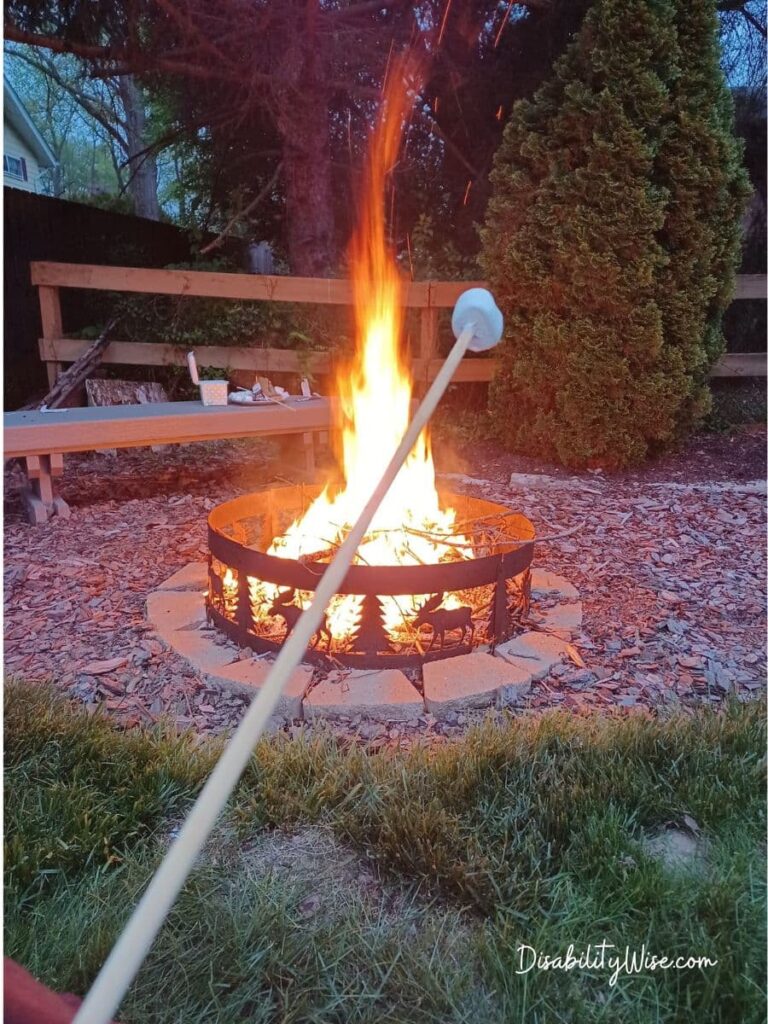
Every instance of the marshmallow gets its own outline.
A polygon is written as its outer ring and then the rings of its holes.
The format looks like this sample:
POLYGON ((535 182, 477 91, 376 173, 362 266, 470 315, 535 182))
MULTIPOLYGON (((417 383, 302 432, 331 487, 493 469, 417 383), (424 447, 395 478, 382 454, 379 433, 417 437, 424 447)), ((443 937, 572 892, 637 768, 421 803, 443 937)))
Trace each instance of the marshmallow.
POLYGON ((479 352, 487 350, 495 346, 502 339, 504 322, 502 313, 498 308, 491 293, 484 288, 472 288, 461 294, 455 305, 452 316, 452 330, 457 338, 469 326, 473 326, 473 335, 468 347, 470 351, 479 352))

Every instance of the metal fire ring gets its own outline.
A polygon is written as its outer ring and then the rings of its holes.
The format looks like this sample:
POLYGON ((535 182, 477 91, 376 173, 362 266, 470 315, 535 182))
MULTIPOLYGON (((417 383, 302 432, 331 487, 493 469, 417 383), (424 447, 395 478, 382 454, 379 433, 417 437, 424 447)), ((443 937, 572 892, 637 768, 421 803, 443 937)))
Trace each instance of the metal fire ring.
MULTIPOLYGON (((260 653, 277 653, 285 637, 277 641, 259 635, 251 613, 248 578, 304 592, 314 592, 325 565, 283 558, 265 553, 271 542, 303 514, 322 488, 303 485, 263 490, 223 503, 212 510, 208 518, 209 582, 206 604, 209 620, 241 646, 247 646, 260 653), (223 601, 222 578, 214 570, 214 561, 234 574, 238 584, 234 611, 223 601)), ((411 566, 351 566, 338 592, 363 596, 363 600, 387 596, 445 594, 485 586, 493 587, 493 605, 488 632, 491 646, 507 636, 511 621, 506 581, 518 580, 526 613, 530 592, 530 570, 534 549, 535 528, 526 517, 489 501, 442 491, 441 504, 456 510, 457 531, 479 544, 478 531, 460 524, 490 518, 502 539, 495 539, 489 555, 460 561, 411 566)), ((394 652, 384 640, 377 649, 369 634, 364 650, 335 651, 309 648, 306 659, 323 663, 331 659, 353 667, 416 667, 427 661, 468 653, 473 647, 464 643, 464 631, 460 642, 446 645, 444 635, 439 648, 416 652, 394 652)))

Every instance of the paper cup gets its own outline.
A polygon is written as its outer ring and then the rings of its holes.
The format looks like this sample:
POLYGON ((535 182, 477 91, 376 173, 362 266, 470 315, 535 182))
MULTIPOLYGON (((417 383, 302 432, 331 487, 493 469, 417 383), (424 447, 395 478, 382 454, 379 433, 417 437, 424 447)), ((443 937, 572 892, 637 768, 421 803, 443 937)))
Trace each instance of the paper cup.
POLYGON ((226 406, 228 403, 228 382, 225 380, 200 380, 200 394, 203 406, 226 406))

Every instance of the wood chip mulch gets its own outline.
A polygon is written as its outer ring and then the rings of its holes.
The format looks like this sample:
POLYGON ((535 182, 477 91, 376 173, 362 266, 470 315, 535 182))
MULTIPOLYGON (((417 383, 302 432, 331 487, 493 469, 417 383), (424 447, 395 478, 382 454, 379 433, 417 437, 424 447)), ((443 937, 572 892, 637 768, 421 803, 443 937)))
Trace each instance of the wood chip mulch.
MULTIPOLYGON (((765 688, 765 430, 753 430, 725 438, 696 437, 684 452, 632 473, 611 476, 598 472, 573 474, 509 456, 484 444, 444 454, 443 469, 463 470, 445 475, 444 485, 520 509, 534 521, 541 536, 579 528, 576 534, 537 548, 536 564, 567 577, 581 592, 585 616, 571 659, 535 684, 525 706, 530 710, 559 707, 578 713, 656 713, 755 698, 765 688)), ((72 513, 38 528, 26 524, 19 496, 20 469, 11 463, 5 475, 5 673, 33 681, 50 680, 92 711, 103 709, 127 728, 168 718, 203 735, 233 728, 243 714, 245 700, 207 687, 178 655, 164 650, 145 617, 145 597, 177 569, 206 557, 206 516, 213 505, 265 483, 287 482, 270 444, 245 440, 67 457, 60 490, 72 513)), ((423 735, 439 742, 465 731, 468 717, 437 723, 428 714, 410 726, 386 726, 356 720, 338 725, 337 731, 375 745, 406 744, 423 735)), ((294 733, 311 727, 297 722, 286 728, 294 733)))

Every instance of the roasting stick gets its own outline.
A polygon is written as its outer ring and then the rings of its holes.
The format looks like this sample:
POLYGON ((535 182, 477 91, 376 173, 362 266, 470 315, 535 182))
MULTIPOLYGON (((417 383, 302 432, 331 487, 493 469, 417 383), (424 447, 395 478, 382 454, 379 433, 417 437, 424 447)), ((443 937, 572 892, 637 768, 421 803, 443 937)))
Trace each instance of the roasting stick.
POLYGON ((471 289, 458 298, 452 323, 457 340, 424 397, 398 447, 364 509, 320 579, 312 601, 284 643, 263 686, 226 747, 179 832, 100 971, 74 1019, 73 1024, 108 1024, 138 971, 219 816, 239 780, 289 678, 302 659, 330 601, 340 587, 379 506, 435 410, 468 348, 478 352, 499 342, 504 324, 491 295, 483 289, 471 289))

